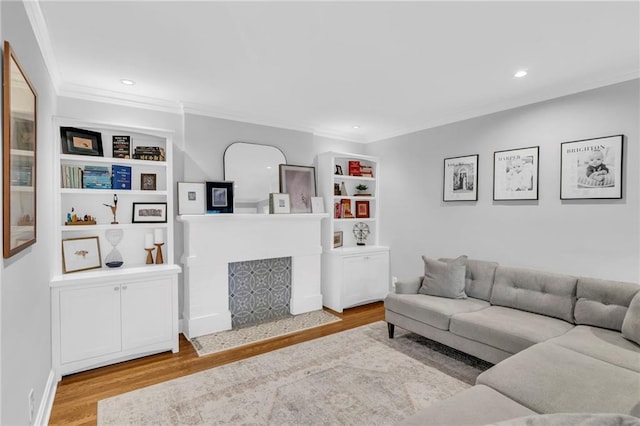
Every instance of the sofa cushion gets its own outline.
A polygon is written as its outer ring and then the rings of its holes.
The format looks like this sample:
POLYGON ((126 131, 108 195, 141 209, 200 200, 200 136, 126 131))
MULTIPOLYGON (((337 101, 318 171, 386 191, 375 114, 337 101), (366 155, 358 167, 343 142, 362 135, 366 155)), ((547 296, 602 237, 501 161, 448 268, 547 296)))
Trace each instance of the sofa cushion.
POLYGON ((513 267, 497 266, 495 280, 490 301, 492 305, 498 305, 554 317, 573 323, 573 315, 575 300, 577 278, 567 275, 513 267))
MULTIPOLYGON (((465 289, 467 296, 488 301, 490 300, 491 292, 495 276, 495 271, 499 263, 479 260, 467 259, 466 266, 465 289)), ((453 260, 448 258, 438 259, 446 262, 447 261, 453 260)))
POLYGON ((640 293, 637 293, 633 300, 632 300, 624 319, 622 326, 622 335, 626 338, 640 345, 640 293))
POLYGON ((640 412, 640 373, 616 366, 551 343, 545 342, 533 346, 506 359, 478 376, 476 383, 488 386, 519 403, 539 413, 618 413, 638 416, 640 412))
POLYGON ((471 312, 487 308, 491 305, 486 301, 472 298, 462 299, 453 299, 431 296, 420 294, 399 294, 391 293, 384 299, 385 309, 401 314, 407 317, 424 323, 443 330, 449 330, 449 323, 452 315, 463 312, 471 312))
POLYGON ((425 266, 425 275, 419 293, 427 295, 443 297, 448 298, 463 299, 467 297, 465 290, 466 263, 467 257, 463 255, 451 261, 445 262, 422 256, 425 266))
POLYGON ((640 372, 640 346, 624 338, 620 332, 615 331, 602 328, 586 326, 577 326, 568 332, 562 335, 547 341, 592 357, 621 367, 640 372))
POLYGON ((535 412, 517 403, 486 386, 476 385, 459 393, 448 399, 437 402, 423 409, 400 423, 402 425, 484 425, 491 422, 496 422, 517 417, 535 415, 535 412))
POLYGON ((637 284, 632 283, 580 277, 577 282, 577 290, 576 295, 577 299, 574 312, 575 324, 590 325, 620 331, 627 309, 633 298, 638 292, 640 288, 637 284))
POLYGON ((516 353, 536 343, 564 334, 574 326, 568 322, 545 316, 509 308, 497 306, 493 306, 476 312, 457 314, 450 319, 450 331, 456 335, 487 344, 510 353, 516 353))

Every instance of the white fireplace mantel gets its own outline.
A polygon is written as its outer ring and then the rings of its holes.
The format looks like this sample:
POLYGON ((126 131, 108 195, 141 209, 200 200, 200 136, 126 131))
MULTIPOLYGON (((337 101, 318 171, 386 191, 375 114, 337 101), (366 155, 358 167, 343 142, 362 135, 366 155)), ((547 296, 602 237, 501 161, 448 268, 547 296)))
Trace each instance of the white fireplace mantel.
POLYGON ((176 219, 184 224, 184 253, 181 261, 184 266, 184 332, 188 339, 232 328, 228 297, 228 263, 282 257, 292 257, 292 292, 290 306, 293 315, 322 309, 321 280, 321 219, 328 218, 328 214, 283 214, 279 215, 257 214, 217 214, 213 215, 180 215, 176 219))

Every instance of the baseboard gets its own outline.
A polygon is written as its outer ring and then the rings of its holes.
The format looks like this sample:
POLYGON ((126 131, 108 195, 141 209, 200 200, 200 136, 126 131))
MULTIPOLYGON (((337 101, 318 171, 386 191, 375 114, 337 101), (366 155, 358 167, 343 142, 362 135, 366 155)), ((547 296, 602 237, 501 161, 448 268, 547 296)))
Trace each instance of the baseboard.
POLYGON ((56 378, 55 370, 51 369, 37 413, 35 418, 33 424, 39 426, 44 426, 48 425, 55 397, 58 382, 56 378))

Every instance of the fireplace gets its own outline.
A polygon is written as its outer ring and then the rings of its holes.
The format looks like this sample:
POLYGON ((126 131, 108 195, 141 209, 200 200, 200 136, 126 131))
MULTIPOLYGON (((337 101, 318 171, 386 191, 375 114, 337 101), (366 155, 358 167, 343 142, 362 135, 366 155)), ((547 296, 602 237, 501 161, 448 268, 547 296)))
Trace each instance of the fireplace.
POLYGON ((321 280, 321 221, 328 214, 294 214, 278 215, 256 214, 219 214, 215 215, 180 215, 177 220, 184 224, 184 253, 182 259, 184 277, 183 332, 189 338, 196 337, 233 328, 229 297, 229 269, 231 264, 264 259, 290 258, 291 294, 289 304, 289 313, 295 315, 322 309, 321 280))

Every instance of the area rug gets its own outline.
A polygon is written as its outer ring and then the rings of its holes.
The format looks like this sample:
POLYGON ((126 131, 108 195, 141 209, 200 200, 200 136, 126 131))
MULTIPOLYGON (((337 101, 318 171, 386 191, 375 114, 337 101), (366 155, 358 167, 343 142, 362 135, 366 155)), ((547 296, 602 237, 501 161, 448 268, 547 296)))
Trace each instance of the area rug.
POLYGON ((340 321, 342 319, 323 310, 319 310, 293 316, 289 316, 275 320, 251 326, 220 332, 191 339, 192 344, 196 350, 199 356, 207 355, 237 347, 289 334, 311 328, 334 322, 340 321))
POLYGON ((247 359, 103 400, 98 402, 98 425, 211 425, 215 424, 292 425, 318 425, 322 424, 377 425, 394 424, 433 403, 450 397, 471 386, 475 377, 490 365, 469 357, 449 357, 433 347, 431 341, 422 342, 412 334, 397 328, 395 339, 388 339, 385 322, 372 324, 288 347, 247 359), (453 377, 439 370, 444 356, 447 369, 458 370, 465 380, 453 377))

